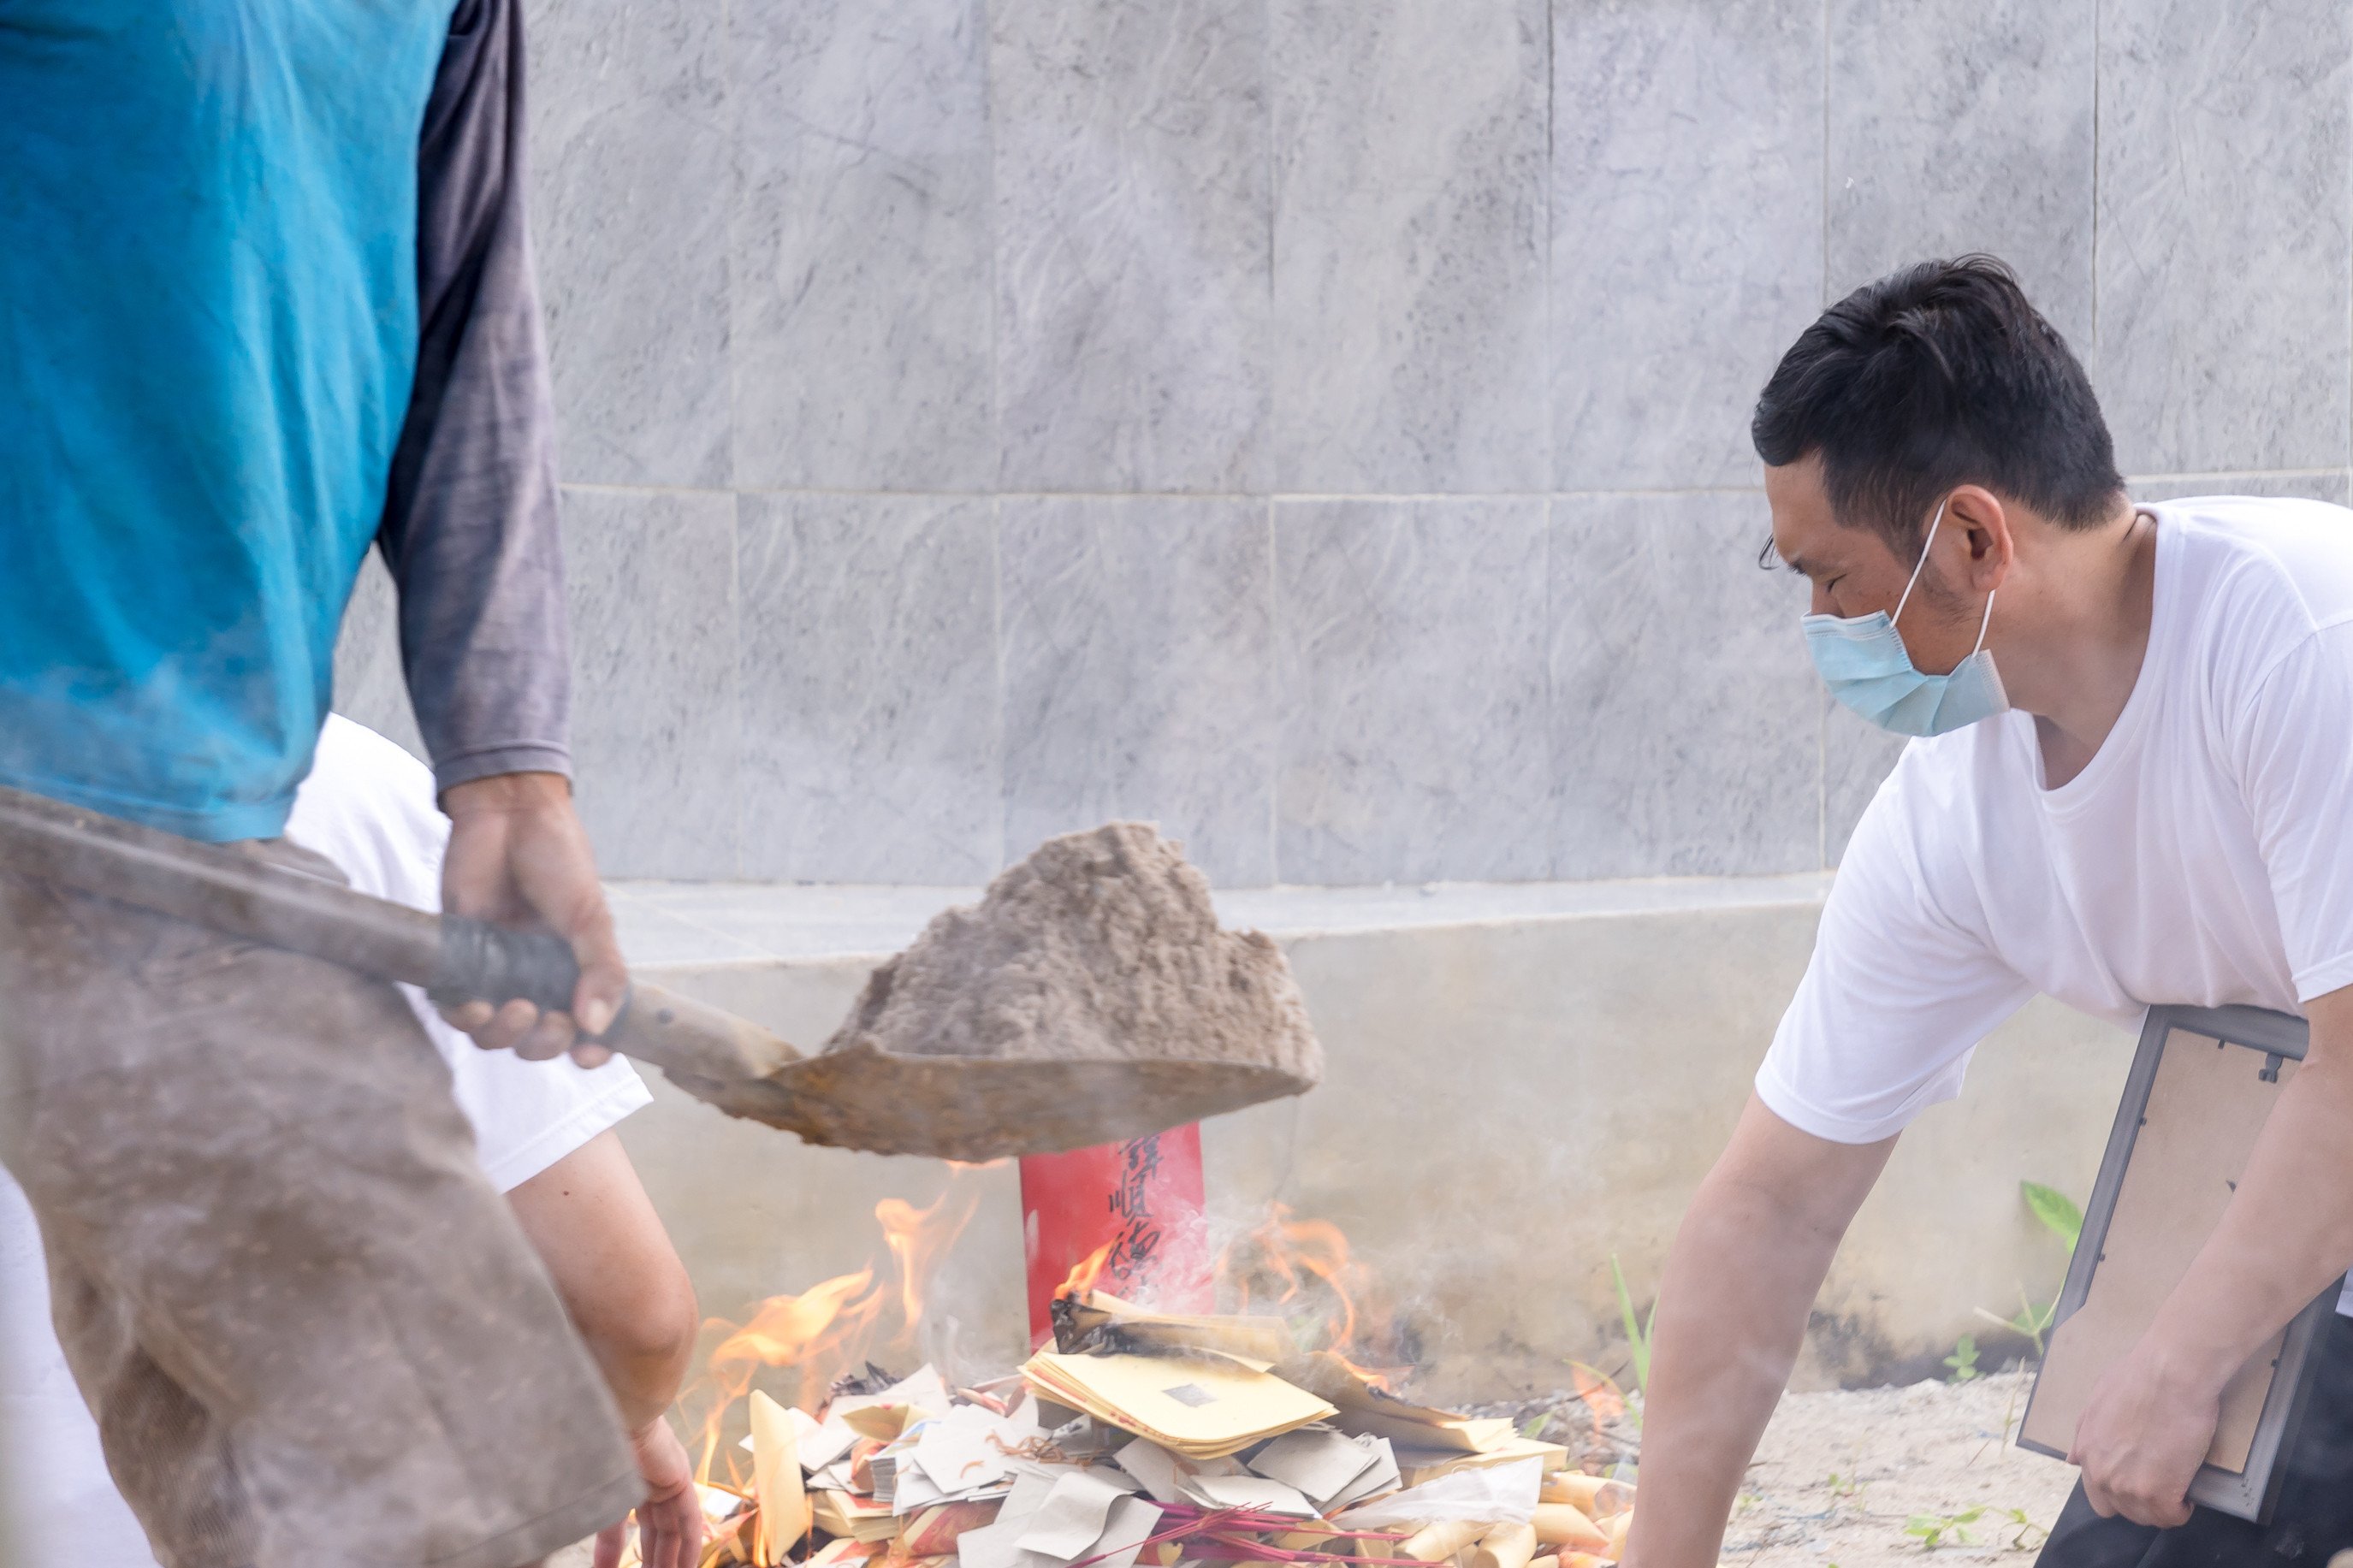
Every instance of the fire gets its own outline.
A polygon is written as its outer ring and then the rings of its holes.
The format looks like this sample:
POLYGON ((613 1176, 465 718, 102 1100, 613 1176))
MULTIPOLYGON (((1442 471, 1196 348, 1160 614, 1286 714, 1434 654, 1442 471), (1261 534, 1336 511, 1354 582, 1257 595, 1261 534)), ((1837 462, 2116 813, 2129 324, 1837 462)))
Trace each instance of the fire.
POLYGON ((1075 1265, 1055 1292, 1055 1300, 1083 1298, 1092 1291, 1116 1244, 1116 1240, 1105 1243, 1075 1265))
POLYGON ((768 1298, 741 1324, 712 1319, 704 1327, 722 1335, 708 1361, 704 1381, 684 1402, 702 1406, 699 1480, 744 1489, 744 1468, 735 1451, 723 1445, 723 1430, 765 1369, 784 1369, 793 1375, 776 1396, 815 1415, 836 1379, 862 1366, 877 1344, 913 1345, 923 1318, 925 1291, 950 1247, 972 1218, 980 1196, 968 1173, 984 1167, 955 1164, 938 1198, 923 1209, 898 1198, 883 1199, 874 1209, 888 1258, 881 1274, 874 1261, 852 1273, 831 1278, 799 1294, 768 1298), (712 1473, 724 1456, 724 1479, 712 1473))
POLYGON ((1271 1295, 1271 1305, 1293 1321, 1293 1332, 1304 1332, 1309 1341, 1303 1348, 1325 1350, 1376 1385, 1387 1387, 1390 1379, 1382 1373, 1357 1365, 1348 1353, 1364 1352, 1358 1342, 1360 1331, 1379 1341, 1388 1340, 1387 1324, 1374 1324, 1366 1307, 1372 1280, 1353 1258, 1345 1234, 1329 1221, 1294 1219, 1286 1205, 1274 1204, 1263 1223, 1229 1245, 1217 1259, 1216 1277, 1222 1295, 1230 1295, 1235 1313, 1250 1312, 1255 1290, 1271 1295))

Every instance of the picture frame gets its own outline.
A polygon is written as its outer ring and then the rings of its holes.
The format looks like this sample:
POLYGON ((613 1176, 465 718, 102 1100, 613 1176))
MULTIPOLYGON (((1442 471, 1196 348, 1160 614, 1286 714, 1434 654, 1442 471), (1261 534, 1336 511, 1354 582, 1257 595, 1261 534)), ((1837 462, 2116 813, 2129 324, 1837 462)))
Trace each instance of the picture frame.
MULTIPOLYGON (((2136 1342, 2220 1218, 2279 1090, 2306 1056, 2309 1026, 2301 1017, 2250 1006, 2208 1008, 2164 1005, 2148 1011, 2019 1433, 2019 1447, 2064 1459, 2078 1419, 2100 1374, 2136 1342)), ((2299 1422, 2311 1384, 2312 1351, 2337 1301, 2342 1281, 2333 1281, 2242 1368, 2225 1389, 2215 1442, 2189 1490, 2189 1501, 2242 1519, 2267 1524, 2285 1470, 2280 1460, 2299 1422)))

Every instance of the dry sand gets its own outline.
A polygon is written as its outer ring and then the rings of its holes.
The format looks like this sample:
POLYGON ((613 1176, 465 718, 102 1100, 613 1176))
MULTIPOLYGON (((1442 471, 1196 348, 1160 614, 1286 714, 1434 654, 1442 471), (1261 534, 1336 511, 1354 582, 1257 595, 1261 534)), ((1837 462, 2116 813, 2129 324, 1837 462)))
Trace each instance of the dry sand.
POLYGON ((1785 1395, 1769 1427, 1726 1538, 1724 1563, 1745 1568, 1876 1568, 1886 1564, 2000 1559, 2027 1563, 2073 1487, 2073 1467, 2010 1445, 2031 1376, 2014 1372, 1957 1384, 1924 1383, 1911 1386, 1785 1395), (1933 1551, 1905 1529, 1915 1519, 1948 1519, 1974 1509, 1983 1510, 1964 1543, 1949 1533, 1933 1551))
POLYGON ((1029 1059, 1170 1059, 1265 1065, 1311 1084, 1320 1076, 1321 1054, 1281 949, 1261 932, 1220 931, 1206 879, 1149 825, 1122 822, 1051 839, 992 881, 978 906, 951 910, 934 920, 913 946, 874 971, 856 1007, 827 1048, 835 1052, 867 1045, 898 1055, 1029 1059))

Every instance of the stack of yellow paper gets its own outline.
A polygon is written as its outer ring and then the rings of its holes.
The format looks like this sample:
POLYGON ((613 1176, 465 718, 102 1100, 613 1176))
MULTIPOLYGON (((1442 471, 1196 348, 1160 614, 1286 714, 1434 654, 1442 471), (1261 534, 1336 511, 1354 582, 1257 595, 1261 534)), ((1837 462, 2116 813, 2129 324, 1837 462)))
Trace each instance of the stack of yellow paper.
POLYGON ((1334 1405, 1248 1362, 1210 1352, 1170 1356, 1063 1354, 1048 1351, 1036 1353, 1023 1369, 1026 1382, 1039 1396, 1077 1409, 1191 1459, 1226 1458, 1259 1441, 1336 1415, 1334 1405))

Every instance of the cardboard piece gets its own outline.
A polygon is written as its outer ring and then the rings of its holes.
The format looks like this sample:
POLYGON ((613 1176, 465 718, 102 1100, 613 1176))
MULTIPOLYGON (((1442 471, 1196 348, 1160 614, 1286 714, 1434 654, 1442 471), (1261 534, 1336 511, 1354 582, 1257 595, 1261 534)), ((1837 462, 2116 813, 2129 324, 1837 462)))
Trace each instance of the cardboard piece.
POLYGON ((1286 1483, 1322 1508, 1327 1506, 1377 1461, 1379 1438, 1367 1436, 1352 1437, 1324 1427, 1299 1429, 1271 1441, 1250 1461, 1250 1468, 1261 1476, 1286 1483))
POLYGON ((788 1562, 791 1549, 809 1531, 812 1520, 797 1449, 798 1433, 786 1408, 762 1391, 754 1390, 750 1394, 748 1409, 754 1449, 754 1493, 759 1506, 754 1546, 755 1562, 762 1568, 775 1568, 788 1562))

